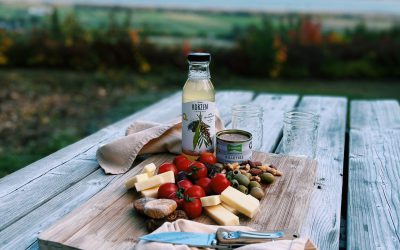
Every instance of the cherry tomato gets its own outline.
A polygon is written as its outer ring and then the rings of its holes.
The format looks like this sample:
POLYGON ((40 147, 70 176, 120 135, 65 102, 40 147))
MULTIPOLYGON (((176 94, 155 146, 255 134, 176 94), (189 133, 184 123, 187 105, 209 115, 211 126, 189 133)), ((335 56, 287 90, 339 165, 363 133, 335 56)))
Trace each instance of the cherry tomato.
POLYGON ((207 176, 207 172, 208 172, 206 167, 203 163, 199 162, 193 162, 190 166, 188 170, 187 169, 188 174, 193 180, 197 180, 201 178, 203 178, 207 176))
POLYGON ((184 201, 184 190, 183 188, 179 188, 176 192, 171 194, 168 198, 173 200, 177 203, 178 209, 182 209, 184 201))
POLYGON ((164 183, 159 187, 157 196, 159 199, 162 198, 167 198, 167 199, 171 197, 171 195, 172 195, 178 191, 178 187, 173 183, 164 183))
POLYGON ((202 152, 200 155, 199 161, 203 163, 207 163, 212 165, 218 162, 217 161, 217 160, 214 154, 209 152, 202 152))
POLYGON ((209 195, 213 193, 213 191, 211 185, 211 179, 206 177, 204 178, 202 178, 198 180, 196 184, 203 188, 203 189, 207 195, 209 195))
POLYGON ((174 158, 174 163, 180 172, 181 171, 187 171, 191 163, 192 162, 183 155, 179 155, 174 158))
POLYGON ((194 185, 192 183, 190 180, 185 179, 180 181, 177 184, 179 188, 184 188, 182 189, 186 190, 194 185))
POLYGON ((230 184, 229 180, 226 178, 224 174, 216 174, 211 180, 211 187, 213 191, 217 194, 221 194, 230 184))
POLYGON ((178 174, 178 170, 174 164, 172 163, 163 163, 163 164, 159 166, 158 173, 159 174, 170 171, 173 171, 175 176, 176 175, 178 174))
POLYGON ((183 209, 187 215, 190 219, 194 219, 201 216, 202 212, 202 206, 201 202, 199 198, 190 198, 192 199, 186 200, 184 201, 183 205, 183 209))
POLYGON ((186 190, 185 190, 184 194, 189 197, 192 198, 200 198, 205 196, 205 192, 203 188, 198 185, 194 185, 186 190))

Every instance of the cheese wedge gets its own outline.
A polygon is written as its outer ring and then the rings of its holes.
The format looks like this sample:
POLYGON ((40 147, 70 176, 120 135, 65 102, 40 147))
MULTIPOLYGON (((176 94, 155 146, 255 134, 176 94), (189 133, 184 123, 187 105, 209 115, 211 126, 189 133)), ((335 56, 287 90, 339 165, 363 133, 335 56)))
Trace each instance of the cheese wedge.
POLYGON ((153 176, 145 180, 135 183, 135 187, 137 191, 140 191, 156 187, 161 185, 165 183, 175 183, 175 179, 174 174, 172 171, 170 171, 157 175, 153 176))
POLYGON ((154 176, 156 168, 156 165, 153 163, 149 163, 151 164, 147 164, 144 168, 142 172, 143 173, 147 173, 148 177, 150 177, 154 176))
POLYGON ((143 197, 150 198, 157 198, 159 186, 155 187, 150 189, 142 190, 141 193, 143 197))
POLYGON ((259 208, 259 202, 257 199, 257 204, 254 200, 238 190, 230 186, 227 188, 222 192, 220 197, 221 201, 225 203, 233 208, 238 210, 241 213, 251 218, 253 218, 256 213, 258 212, 259 208))
POLYGON ((127 189, 130 189, 134 187, 135 183, 146 180, 147 178, 148 180, 148 174, 146 173, 141 173, 143 174, 139 174, 135 176, 129 180, 125 182, 125 185, 127 189))
POLYGON ((202 205, 202 207, 214 206, 219 204, 221 203, 220 199, 220 195, 211 195, 213 196, 208 196, 202 197, 200 198, 202 205))
POLYGON ((232 213, 236 215, 238 215, 240 212, 232 207, 228 205, 225 203, 221 202, 221 205, 232 213))
POLYGON ((217 205, 215 206, 210 206, 204 207, 204 209, 209 216, 220 225, 229 226, 235 226, 240 225, 239 221, 239 217, 235 215, 221 205, 217 205))

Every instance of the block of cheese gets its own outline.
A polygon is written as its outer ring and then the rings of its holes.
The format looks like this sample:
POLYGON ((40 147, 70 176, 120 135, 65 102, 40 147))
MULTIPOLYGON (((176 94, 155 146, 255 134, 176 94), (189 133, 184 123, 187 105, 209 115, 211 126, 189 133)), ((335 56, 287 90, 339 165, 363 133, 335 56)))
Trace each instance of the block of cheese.
POLYGON ((229 226, 235 226, 240 225, 239 221, 239 217, 235 215, 221 205, 216 205, 214 206, 210 206, 204 207, 204 209, 209 216, 220 225, 229 226))
POLYGON ((253 196, 249 194, 247 195, 250 199, 248 200, 251 201, 255 204, 259 204, 259 200, 253 196))
POLYGON ((230 186, 227 187, 221 194, 220 198, 222 202, 226 203, 228 205, 237 210, 241 213, 251 218, 253 218, 259 209, 259 202, 257 199, 257 204, 254 200, 238 190, 230 186))
POLYGON ((144 168, 142 172, 143 173, 147 173, 148 177, 150 177, 154 176, 155 171, 156 169, 156 165, 153 163, 149 163, 151 164, 147 164, 144 168))
POLYGON ((202 197, 200 198, 202 205, 202 207, 213 206, 217 205, 221 203, 220 199, 220 195, 211 195, 213 196, 208 196, 202 197))
POLYGON ((163 179, 163 183, 175 183, 175 176, 173 171, 168 171, 161 174, 156 175, 159 176, 163 179))
POLYGON ((135 184, 135 183, 148 179, 148 174, 146 173, 141 173, 143 174, 139 174, 135 176, 129 180, 125 182, 125 185, 127 189, 133 188, 135 184))
POLYGON ((240 213, 239 211, 223 202, 221 202, 221 205, 228 210, 234 214, 237 215, 240 213))
POLYGON ((159 186, 156 187, 144 190, 141 191, 142 196, 148 198, 157 198, 159 186))
POLYGON ((169 183, 173 183, 175 182, 174 173, 171 171, 170 171, 157 175, 153 176, 145 180, 135 183, 135 187, 137 191, 140 191, 156 187, 162 185, 160 184, 169 183))

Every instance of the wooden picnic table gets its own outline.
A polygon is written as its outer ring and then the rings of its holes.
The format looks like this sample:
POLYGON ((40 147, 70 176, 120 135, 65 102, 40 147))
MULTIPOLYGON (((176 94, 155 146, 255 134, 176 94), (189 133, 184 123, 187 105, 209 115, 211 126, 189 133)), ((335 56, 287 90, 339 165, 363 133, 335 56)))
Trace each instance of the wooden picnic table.
MULTIPOLYGON (((284 95, 277 94, 255 93, 248 91, 222 91, 217 93, 216 99, 224 124, 229 127, 230 119, 230 109, 233 104, 250 102, 261 105, 264 109, 264 141, 261 151, 279 153, 282 134, 283 112, 296 108, 320 114, 319 137, 317 151, 318 168, 311 203, 303 225, 301 234, 312 239, 319 249, 339 249, 339 240, 343 218, 347 218, 347 234, 342 236, 347 239, 347 249, 400 249, 400 214, 399 210, 400 200, 399 168, 400 164, 400 108, 397 100, 381 101, 355 101, 351 102, 350 123, 350 144, 346 139, 347 99, 343 97, 284 95), (342 195, 342 187, 346 191, 348 186, 348 203, 346 200, 347 192, 342 195), (349 175, 347 179, 347 166, 349 166, 349 175)), ((38 249, 37 235, 119 178, 115 175, 105 175, 98 165, 95 156, 98 146, 124 135, 125 130, 134 120, 147 120, 159 122, 165 122, 179 115, 181 111, 181 93, 176 93, 67 147, 60 150, 12 174, 0 179, 0 249, 38 249)))

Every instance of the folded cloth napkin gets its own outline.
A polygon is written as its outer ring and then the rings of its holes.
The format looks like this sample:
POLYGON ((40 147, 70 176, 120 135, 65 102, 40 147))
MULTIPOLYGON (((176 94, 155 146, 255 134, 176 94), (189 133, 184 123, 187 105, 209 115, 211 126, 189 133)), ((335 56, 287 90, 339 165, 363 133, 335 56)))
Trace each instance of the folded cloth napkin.
MULTIPOLYGON (((127 172, 132 165, 137 155, 153 153, 157 153, 168 152, 176 154, 181 154, 181 141, 182 137, 181 132, 181 117, 178 117, 165 124, 145 121, 136 121, 127 128, 126 132, 126 136, 104 145, 100 146, 97 152, 96 156, 101 168, 105 171, 106 174, 121 174, 127 172)), ((216 118, 216 130, 218 131, 225 128, 219 115, 217 113, 216 118)))
MULTIPOLYGON (((213 225, 209 225, 196 222, 188 220, 180 219, 176 221, 171 223, 167 222, 152 233, 167 232, 186 232, 209 233, 215 233, 218 228, 223 228, 231 230, 256 231, 250 227, 240 226, 225 226, 221 227, 213 225)), ((254 244, 250 244, 236 249, 241 250, 315 250, 317 249, 310 240, 302 238, 298 238, 294 240, 281 240, 270 242, 254 244)), ((189 247, 186 245, 176 245, 164 243, 150 242, 141 240, 136 244, 135 249, 142 250, 182 250, 199 249, 194 247, 189 247)))

